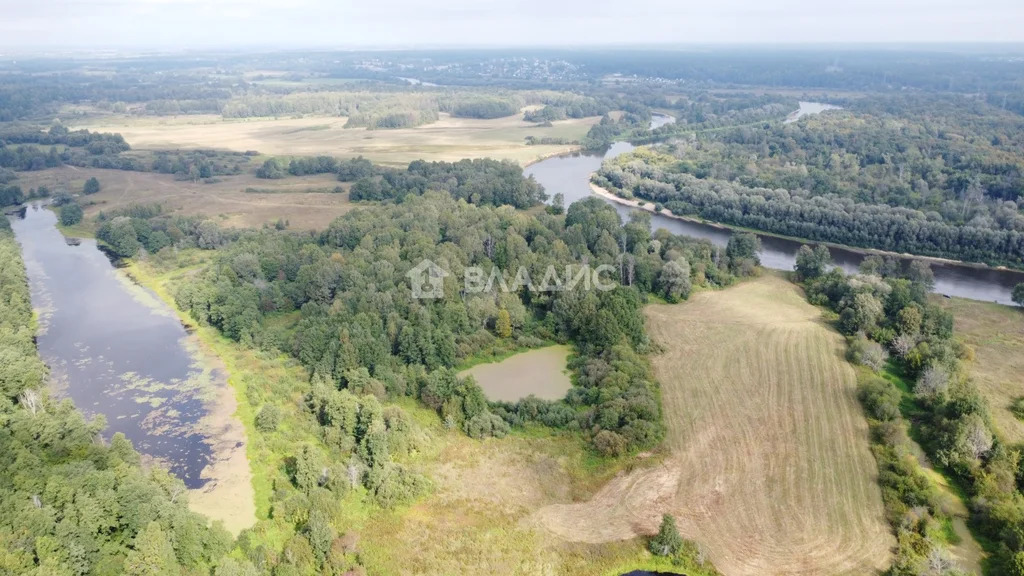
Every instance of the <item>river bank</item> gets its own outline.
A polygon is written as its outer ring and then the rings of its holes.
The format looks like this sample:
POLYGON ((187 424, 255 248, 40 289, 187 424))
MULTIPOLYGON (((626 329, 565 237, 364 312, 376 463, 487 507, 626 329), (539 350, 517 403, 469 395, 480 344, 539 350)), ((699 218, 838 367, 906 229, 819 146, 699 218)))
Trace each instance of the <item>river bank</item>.
POLYGON ((590 187, 594 194, 612 202, 635 209, 639 209, 671 219, 679 221, 693 223, 729 232, 737 231, 754 233, 759 236, 812 245, 822 244, 832 249, 838 249, 863 255, 876 255, 906 260, 911 259, 926 261, 931 263, 986 270, 1014 273, 1021 273, 1021 271, 1003 266, 990 266, 983 263, 968 262, 939 257, 919 255, 852 246, 823 241, 816 241, 776 234, 769 232, 704 220, 697 217, 673 214, 670 210, 664 208, 657 210, 654 203, 649 201, 624 198, 594 183, 590 183, 590 187))

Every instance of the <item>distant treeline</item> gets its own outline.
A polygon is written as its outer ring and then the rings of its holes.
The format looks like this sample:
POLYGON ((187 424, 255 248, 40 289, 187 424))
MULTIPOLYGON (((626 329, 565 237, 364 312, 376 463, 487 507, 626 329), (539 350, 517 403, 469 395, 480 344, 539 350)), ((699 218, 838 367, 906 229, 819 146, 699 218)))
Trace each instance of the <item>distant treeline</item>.
MULTIPOLYGON (((214 150, 187 150, 130 152, 130 147, 120 134, 91 132, 87 130, 70 131, 57 124, 44 131, 30 125, 12 125, 0 130, 0 168, 12 171, 32 171, 68 165, 73 166, 171 174, 182 180, 199 180, 220 175, 239 174, 248 163, 252 154, 214 150)), ((1 180, 10 181, 9 172, 1 180)))
POLYGON ((299 158, 291 160, 286 167, 279 159, 268 159, 257 171, 257 176, 263 178, 282 178, 289 174, 296 176, 310 174, 335 173, 341 181, 354 182, 350 190, 351 200, 401 200, 410 195, 421 195, 430 190, 443 191, 474 204, 495 205, 509 204, 518 208, 526 208, 544 201, 547 197, 542 186, 532 178, 525 178, 521 167, 516 162, 487 159, 466 159, 454 163, 414 161, 404 170, 376 165, 361 157, 340 160, 325 156, 311 158, 299 158))
MULTIPOLYGON (((483 90, 534 89, 582 90, 590 93, 648 88, 675 94, 685 91, 749 86, 814 90, 887 93, 930 92, 981 94, 993 105, 1020 114, 1024 109, 1020 93, 1019 52, 1012 47, 993 46, 958 50, 946 47, 896 51, 855 48, 833 48, 813 51, 757 48, 727 48, 689 53, 667 50, 587 50, 513 49, 480 51, 442 50, 388 52, 386 59, 373 52, 301 52, 224 55, 197 55, 187 58, 160 55, 132 58, 130 62, 104 60, 96 66, 113 72, 98 82, 95 73, 81 69, 94 63, 80 59, 32 58, 3 63, 4 82, 0 89, 0 121, 53 118, 70 104, 84 105, 119 113, 172 115, 221 113, 228 117, 313 113, 340 114, 338 105, 314 106, 296 100, 314 101, 329 79, 353 79, 351 93, 361 90, 398 93, 453 90, 455 86, 483 90), (399 77, 413 77, 445 88, 406 85, 399 77), (286 71, 285 75, 251 76, 252 69, 286 71), (293 101, 284 98, 300 93, 304 96, 293 101), (282 78, 289 82, 265 82, 282 78)), ((550 109, 547 121, 561 113, 550 109)))

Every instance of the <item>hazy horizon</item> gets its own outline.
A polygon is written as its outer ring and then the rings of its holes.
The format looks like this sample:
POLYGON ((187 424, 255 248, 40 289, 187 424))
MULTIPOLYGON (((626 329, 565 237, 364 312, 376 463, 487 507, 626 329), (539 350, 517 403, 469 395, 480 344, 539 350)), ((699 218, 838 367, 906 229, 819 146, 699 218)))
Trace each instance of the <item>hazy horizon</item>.
POLYGON ((805 0, 781 0, 770 6, 745 0, 728 0, 690 5, 662 0, 641 0, 625 5, 607 0, 544 2, 537 0, 447 0, 430 4, 401 0, 384 0, 363 3, 296 0, 288 5, 267 0, 55 0, 33 4, 0 0, 5 17, 0 24, 0 48, 23 52, 77 48, 159 50, 254 48, 269 49, 356 49, 619 46, 666 46, 752 44, 1004 44, 1024 43, 1024 6, 1013 0, 950 1, 906 0, 900 2, 869 0, 855 4, 826 5, 805 0))

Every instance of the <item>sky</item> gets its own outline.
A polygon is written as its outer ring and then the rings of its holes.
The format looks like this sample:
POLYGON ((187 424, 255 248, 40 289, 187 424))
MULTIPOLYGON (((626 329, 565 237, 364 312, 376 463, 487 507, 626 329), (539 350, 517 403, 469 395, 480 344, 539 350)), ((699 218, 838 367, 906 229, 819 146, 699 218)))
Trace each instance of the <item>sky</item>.
POLYGON ((137 0, 0 0, 0 46, 7 48, 164 48, 168 49, 235 48, 492 46, 645 44, 808 43, 1024 42, 1024 0, 844 0, 831 2, 804 0, 434 0, 137 0))

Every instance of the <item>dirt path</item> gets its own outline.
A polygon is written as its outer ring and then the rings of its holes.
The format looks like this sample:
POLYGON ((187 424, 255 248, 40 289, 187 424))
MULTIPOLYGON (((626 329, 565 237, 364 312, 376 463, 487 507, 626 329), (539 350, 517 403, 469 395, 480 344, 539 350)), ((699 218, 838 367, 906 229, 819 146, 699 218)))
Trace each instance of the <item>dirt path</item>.
POLYGON ((768 276, 725 291, 700 293, 685 305, 653 305, 646 310, 650 335, 667 350, 652 359, 662 390, 670 454, 662 465, 619 475, 587 502, 544 507, 534 517, 544 528, 566 540, 594 543, 626 539, 656 531, 662 512, 675 514, 682 535, 703 544, 717 568, 727 575, 805 574, 869 574, 887 567, 894 542, 884 518, 875 464, 868 448, 867 427, 856 400, 854 370, 842 359, 843 339, 820 322, 818 310, 806 303, 795 287, 779 277, 768 276))

